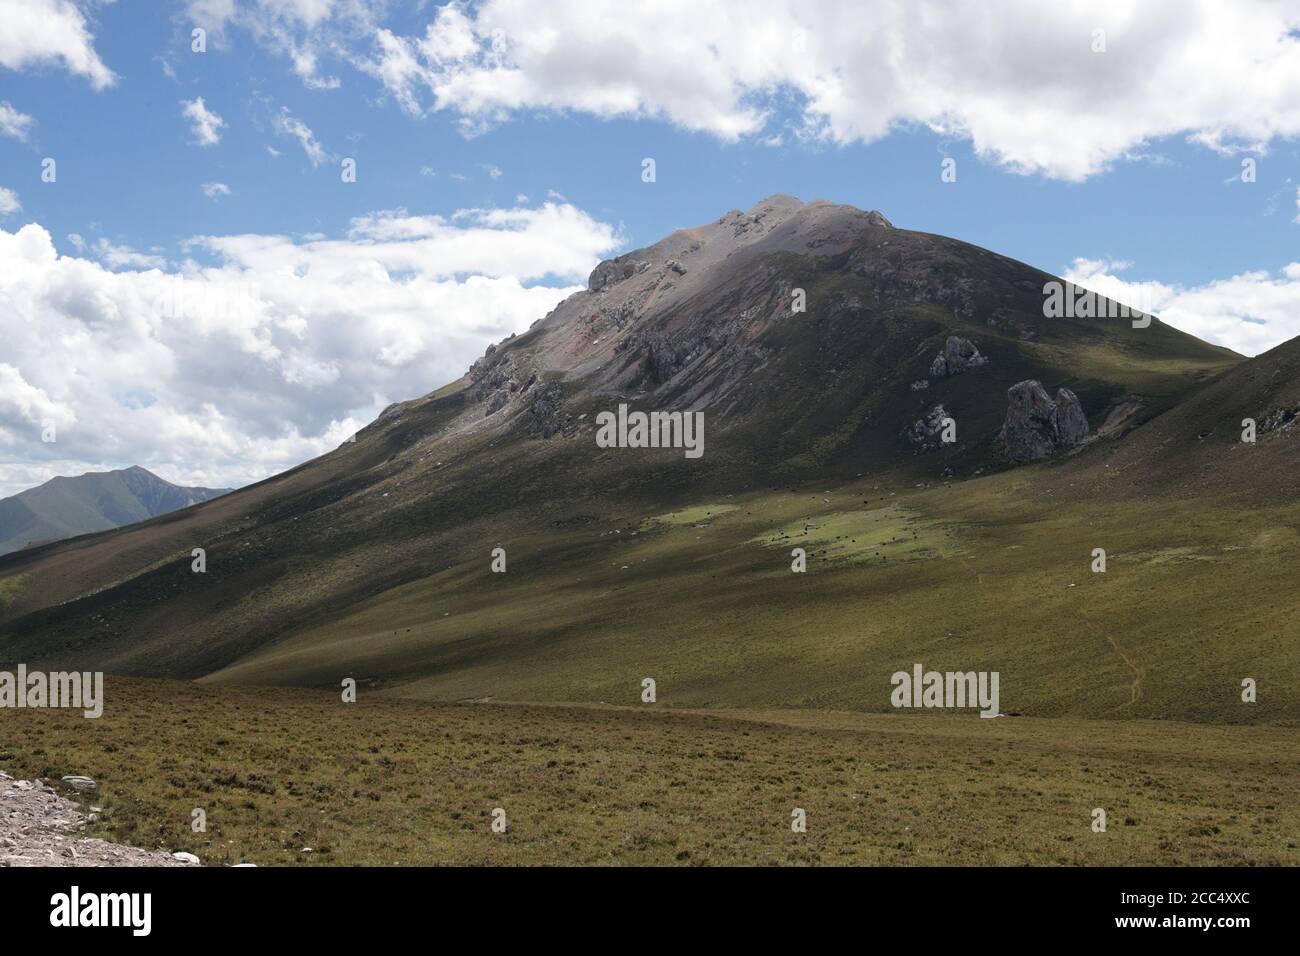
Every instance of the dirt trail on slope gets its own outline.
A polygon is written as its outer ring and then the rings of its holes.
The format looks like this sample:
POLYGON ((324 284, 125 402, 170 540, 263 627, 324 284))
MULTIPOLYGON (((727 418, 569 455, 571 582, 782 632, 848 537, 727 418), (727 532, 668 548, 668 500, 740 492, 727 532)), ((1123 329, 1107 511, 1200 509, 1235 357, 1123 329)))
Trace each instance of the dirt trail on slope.
MULTIPOLYGON (((1106 634, 1106 639, 1128 667, 1134 673, 1134 679, 1130 687, 1130 700, 1127 706, 1131 707, 1137 704, 1141 697, 1141 687, 1145 674, 1145 669, 1139 666, 1124 650, 1114 638, 1106 634)), ((1114 709, 1120 710, 1122 707, 1114 709)))
POLYGON ((51 866, 113 867, 118 866, 155 866, 176 867, 197 865, 177 858, 164 851, 150 851, 80 836, 79 832, 89 819, 77 804, 42 782, 18 780, 0 771, 0 867, 51 866))

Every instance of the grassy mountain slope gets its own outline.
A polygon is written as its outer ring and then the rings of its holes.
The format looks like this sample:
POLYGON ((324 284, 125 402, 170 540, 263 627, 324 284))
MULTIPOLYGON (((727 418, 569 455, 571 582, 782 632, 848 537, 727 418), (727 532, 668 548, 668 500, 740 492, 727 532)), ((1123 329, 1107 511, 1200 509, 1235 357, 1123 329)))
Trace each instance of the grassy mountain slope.
POLYGON ((1247 504, 1284 506, 1300 499, 1300 472, 1296 468, 1300 429, 1300 338, 1291 340, 1229 370, 1191 394, 1175 408, 1132 433, 1124 442, 1108 443, 1082 461, 1071 475, 1097 494, 1156 497, 1208 496, 1237 499, 1247 504), (1243 442, 1244 420, 1256 422, 1255 442, 1243 442))
MULTIPOLYGON (((892 228, 877 212, 777 198, 600 265, 589 284, 526 332, 495 347, 462 379, 421 399, 394 406, 339 450, 259 485, 160 520, 0 559, 0 582, 22 580, 0 617, 0 660, 71 662, 122 673, 238 682, 334 686, 346 675, 390 695, 446 700, 468 698, 634 702, 643 677, 655 677, 669 705, 888 710, 889 674, 921 660, 927 667, 1001 671, 1004 709, 1037 715, 1142 716, 1228 721, 1290 720, 1300 716, 1300 673, 1286 642, 1297 609, 1281 579, 1297 551, 1295 498, 1276 499, 1270 475, 1256 473, 1233 502, 1205 487, 1200 498, 1157 499, 1141 493, 1140 471, 1162 467, 1142 435, 1210 412, 1188 403, 1255 365, 1161 324, 1134 330, 1126 320, 1044 318, 1041 271, 954 240, 892 228), (1013 470, 997 444, 1010 385, 1029 377, 1077 393, 1098 440, 1059 461, 1013 470), (635 408, 706 411, 706 455, 691 461, 674 449, 597 449, 594 416, 624 400, 635 408), (958 422, 956 444, 920 450, 903 432, 938 403, 958 422), (932 376, 928 370, 950 334, 971 339, 989 362, 953 376, 932 376), (1107 495, 1106 459, 1132 447, 1132 480, 1107 495), (1247 708, 1237 696, 1245 675, 1272 689, 1247 708), (790 573, 792 547, 809 550, 809 573, 790 573), (1111 555, 1106 575, 1088 571, 1093 547, 1111 555), (191 548, 207 549, 208 573, 190 573, 191 548), (507 573, 489 571, 492 548, 508 551, 507 573), (806 292, 807 312, 791 310, 795 288, 806 292)), ((1294 464, 1297 444, 1285 439, 1273 453, 1294 464)))
POLYGON ((35 543, 47 542, 119 527, 148 519, 226 494, 229 490, 176 486, 137 466, 127 469, 69 477, 57 477, 37 487, 0 500, 0 556, 35 543))

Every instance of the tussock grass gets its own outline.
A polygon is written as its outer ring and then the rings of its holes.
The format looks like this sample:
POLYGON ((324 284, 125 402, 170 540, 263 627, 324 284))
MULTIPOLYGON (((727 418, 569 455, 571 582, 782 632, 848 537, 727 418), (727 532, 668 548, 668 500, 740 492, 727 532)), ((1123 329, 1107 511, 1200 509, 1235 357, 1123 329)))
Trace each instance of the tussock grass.
POLYGON ((1300 811, 1294 792, 1300 761, 1289 729, 1132 722, 795 712, 715 714, 640 708, 428 703, 377 698, 363 689, 357 704, 344 704, 336 693, 109 678, 105 716, 89 721, 69 711, 6 711, 0 769, 23 776, 87 773, 101 783, 99 835, 136 845, 194 852, 209 864, 252 862, 264 865, 595 864, 1297 865, 1300 861, 1300 811), (790 832, 790 813, 797 806, 807 811, 808 833, 790 832), (1092 808, 1107 809, 1107 833, 1090 831, 1092 808), (490 832, 491 811, 506 809, 508 833, 490 832), (190 832, 191 810, 206 810, 208 832, 190 832))

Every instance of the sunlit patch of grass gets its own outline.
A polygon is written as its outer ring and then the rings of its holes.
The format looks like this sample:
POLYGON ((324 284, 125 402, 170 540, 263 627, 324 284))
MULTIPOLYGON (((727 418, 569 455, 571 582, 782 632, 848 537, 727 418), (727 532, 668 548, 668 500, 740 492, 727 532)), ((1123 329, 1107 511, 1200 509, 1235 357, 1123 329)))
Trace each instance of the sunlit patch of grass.
POLYGON ((674 526, 687 526, 706 523, 716 518, 736 511, 738 506, 731 504, 705 504, 647 518, 640 527, 645 531, 659 525, 674 526))
POLYGON ((774 529, 754 539, 756 543, 787 548, 798 546, 819 557, 856 561, 890 559, 901 560, 952 556, 963 553, 952 528, 903 507, 895 506, 866 510, 844 511, 815 515, 774 529))
POLYGON ((7 611, 27 582, 27 575, 15 575, 0 580, 0 613, 7 611))
POLYGON ((1200 561, 1211 561, 1215 559, 1212 555, 1204 554, 1191 547, 1177 547, 1136 553, 1131 556, 1135 559, 1150 564, 1164 564, 1179 561, 1191 560, 1200 561))

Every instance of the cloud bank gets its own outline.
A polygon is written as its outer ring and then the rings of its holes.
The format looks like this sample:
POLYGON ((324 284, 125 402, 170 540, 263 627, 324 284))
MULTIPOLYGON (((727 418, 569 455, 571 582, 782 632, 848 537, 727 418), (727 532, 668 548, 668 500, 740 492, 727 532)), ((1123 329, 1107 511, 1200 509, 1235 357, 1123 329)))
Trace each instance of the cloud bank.
POLYGON ((580 287, 590 269, 621 242, 614 229, 569 205, 548 203, 535 208, 461 211, 450 217, 416 216, 399 209, 360 217, 343 238, 298 238, 275 235, 198 236, 189 242, 190 257, 177 266, 107 244, 97 260, 58 253, 48 231, 36 223, 0 233, 0 484, 4 496, 56 475, 139 463, 178 483, 228 487, 259 480, 336 446, 390 403, 422 395, 459 376, 489 343, 524 329, 580 287), (56 442, 42 442, 45 426, 53 424, 56 442))
POLYGON ((1122 303, 1130 304, 1156 315, 1164 322, 1207 341, 1252 357, 1300 334, 1300 262, 1288 264, 1276 275, 1264 270, 1248 272, 1193 287, 1171 285, 1152 280, 1132 280, 1120 275, 1134 269, 1130 263, 1078 258, 1062 277, 1122 303))
POLYGON ((656 118, 727 140, 778 135, 778 116, 794 114, 791 135, 827 144, 870 143, 900 128, 919 126, 971 142, 978 155, 1015 171, 1078 182, 1165 136, 1185 136, 1213 149, 1262 151, 1274 140, 1300 135, 1300 6, 1268 0, 1172 0, 1059 2, 1047 12, 1038 0, 1000 0, 971 4, 925 0, 751 0, 709 3, 669 0, 643 6, 616 0, 488 0, 471 8, 457 4, 440 7, 422 34, 403 36, 378 26, 371 51, 357 61, 410 114, 450 110, 470 134, 526 111, 568 111, 604 117, 656 118))

